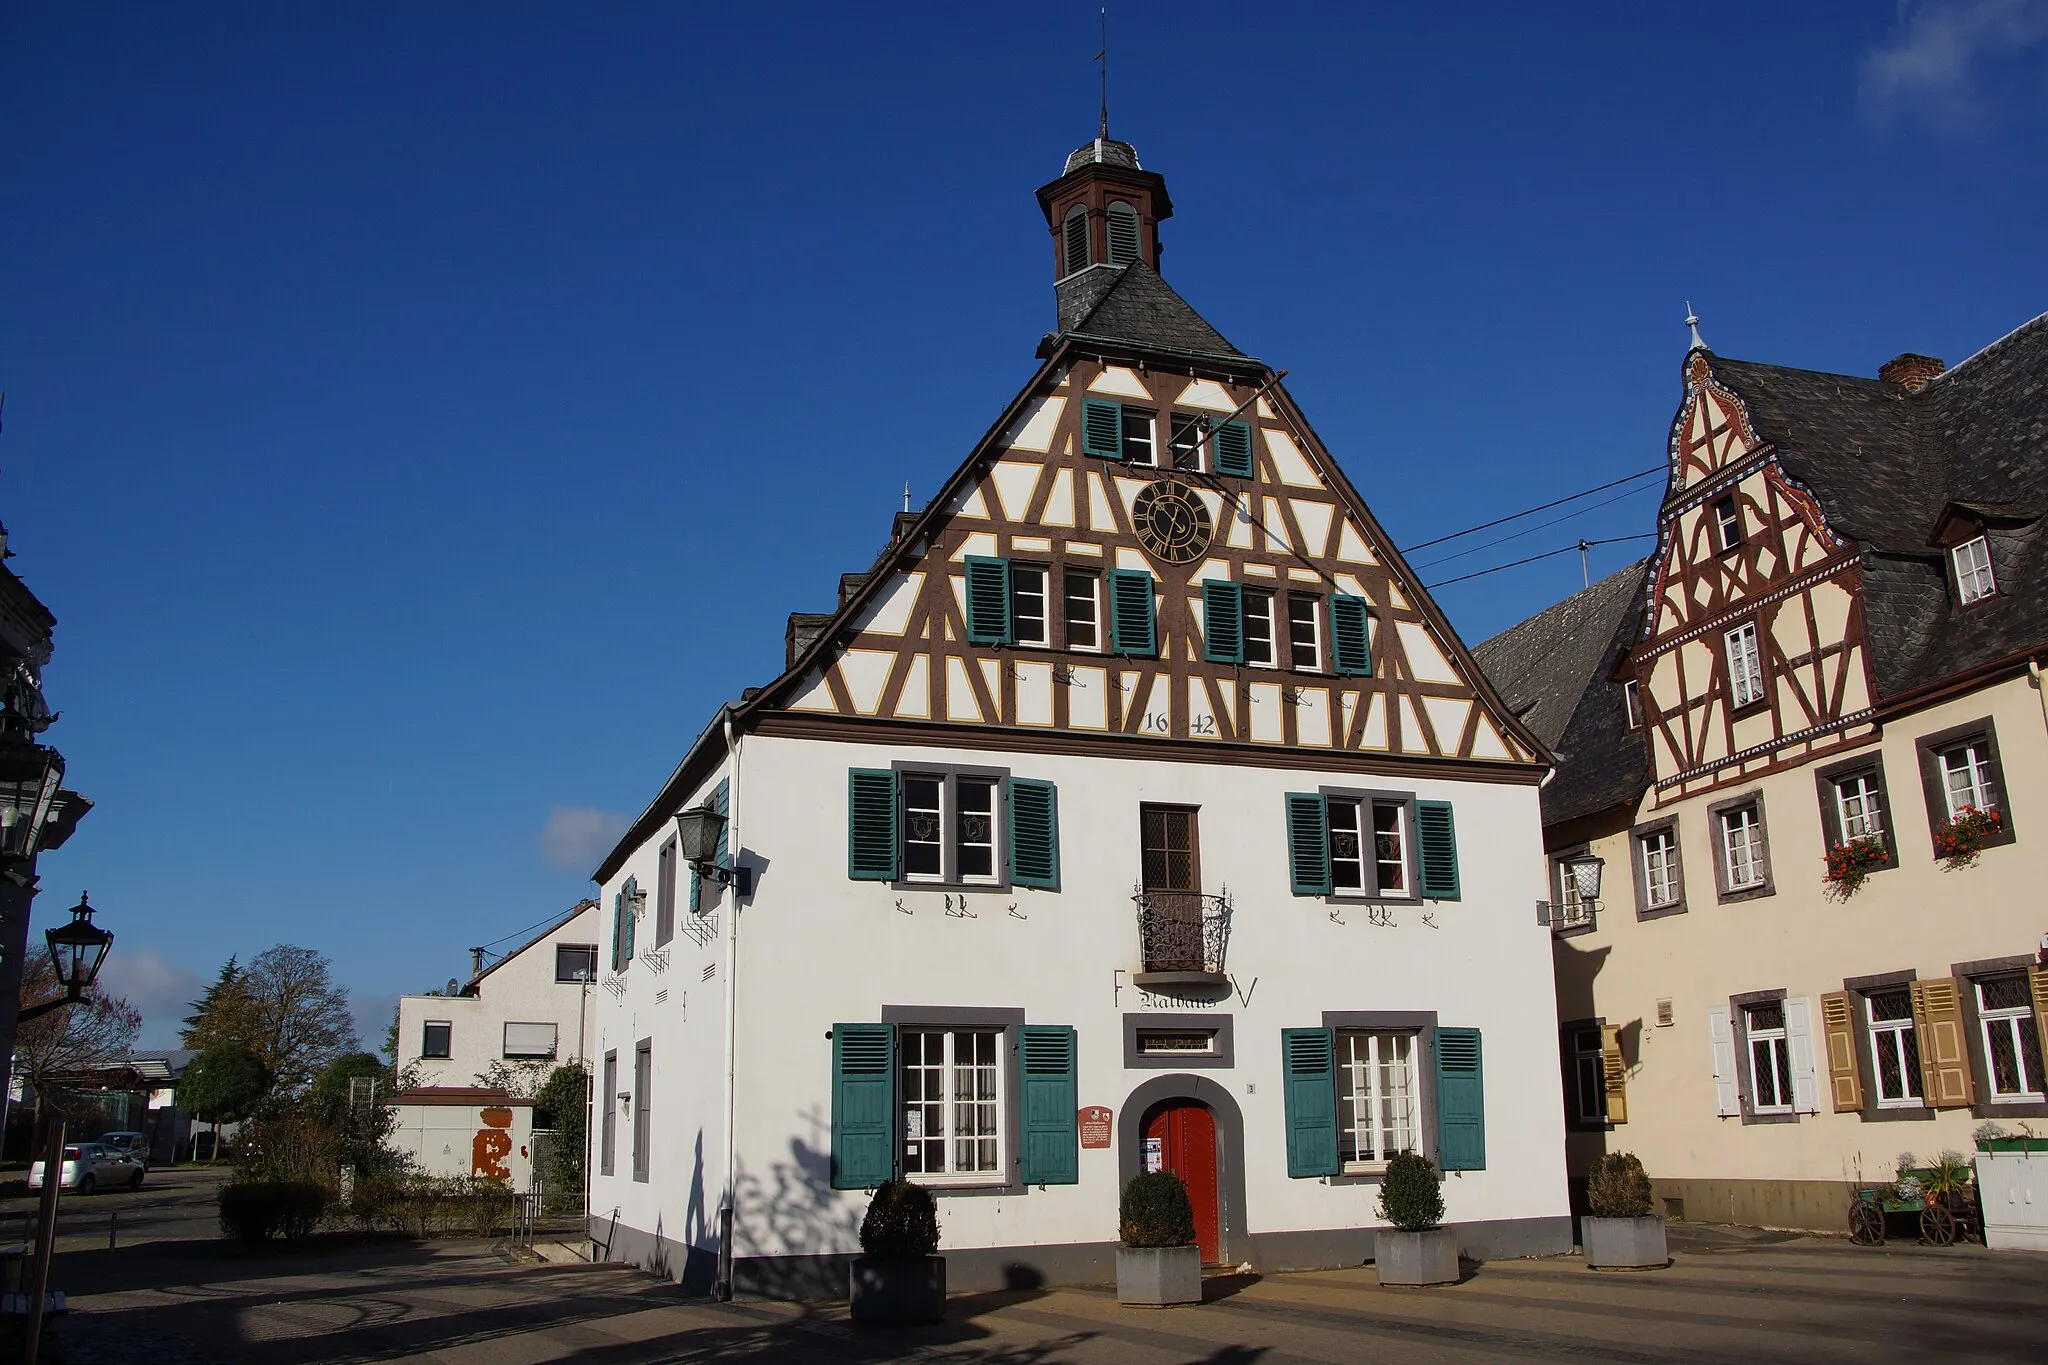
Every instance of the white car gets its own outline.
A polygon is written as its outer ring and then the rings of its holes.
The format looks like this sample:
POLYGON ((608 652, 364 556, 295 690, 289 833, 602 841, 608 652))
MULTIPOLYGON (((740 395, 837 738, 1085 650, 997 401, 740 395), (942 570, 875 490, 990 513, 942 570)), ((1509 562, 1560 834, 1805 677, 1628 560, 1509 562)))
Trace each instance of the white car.
MULTIPOLYGON (((101 1187, 124 1187, 131 1190, 140 1188, 145 1175, 145 1166, 132 1156, 101 1143, 93 1142, 64 1146, 59 1175, 59 1187, 86 1195, 101 1187)), ((28 1185, 31 1190, 39 1190, 43 1186, 45 1162, 37 1159, 30 1167, 28 1185)))
POLYGON ((145 1134, 131 1131, 105 1133, 97 1140, 103 1145, 134 1157, 147 1172, 150 1164, 149 1141, 145 1134))

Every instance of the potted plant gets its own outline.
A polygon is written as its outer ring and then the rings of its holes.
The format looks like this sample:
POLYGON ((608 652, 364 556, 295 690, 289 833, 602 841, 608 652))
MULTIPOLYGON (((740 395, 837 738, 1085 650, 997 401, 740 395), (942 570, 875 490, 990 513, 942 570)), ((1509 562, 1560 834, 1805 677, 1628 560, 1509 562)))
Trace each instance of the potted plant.
POLYGON ((1381 1285, 1429 1285, 1455 1283, 1459 1277, 1459 1256, 1456 1229, 1440 1226, 1444 1210, 1438 1169, 1429 1159, 1405 1152, 1390 1159, 1381 1185, 1378 1213, 1393 1226, 1376 1233, 1375 1264, 1381 1285))
POLYGON ((1843 899, 1853 896, 1871 872, 1881 869, 1890 857, 1887 847, 1881 838, 1864 837, 1833 845, 1828 851, 1826 881, 1843 899))
POLYGON ((1652 1187, 1639 1159, 1629 1153, 1607 1153, 1595 1161, 1587 1187, 1591 1214, 1582 1220, 1582 1238, 1586 1264, 1593 1269, 1632 1269, 1661 1268, 1670 1264, 1665 1221, 1653 1213, 1652 1187))
POLYGON ((1126 1186, 1121 1197, 1116 1271, 1118 1302, 1127 1305, 1159 1307, 1201 1302, 1201 1254, 1196 1243, 1192 1208, 1182 1179, 1169 1171, 1141 1174, 1126 1186))
POLYGON ((852 1318, 856 1321, 901 1324, 936 1323, 943 1317, 946 1288, 945 1258, 937 1254, 939 1229, 934 1198, 926 1188, 907 1181, 888 1181, 876 1189, 859 1233, 863 1254, 853 1260, 849 1270, 849 1294, 852 1318))
POLYGON ((1934 838, 1936 853, 1948 870, 1955 870, 1973 865, 1981 852, 2002 830, 2001 815, 1996 809, 1981 809, 1973 805, 1964 805, 1937 827, 1934 838))

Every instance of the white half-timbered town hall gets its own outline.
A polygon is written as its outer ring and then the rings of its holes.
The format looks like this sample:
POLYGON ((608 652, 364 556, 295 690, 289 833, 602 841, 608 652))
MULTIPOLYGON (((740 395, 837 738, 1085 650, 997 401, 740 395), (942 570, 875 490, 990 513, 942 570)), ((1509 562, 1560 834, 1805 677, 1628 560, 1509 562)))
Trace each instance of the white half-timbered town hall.
POLYGON ((1122 1184, 1149 1166, 1175 1170, 1190 1186, 1205 1261, 1270 1269, 1356 1264, 1373 1256, 1379 1176, 1391 1154, 1419 1150, 1443 1166, 1448 1213, 1469 1256, 1551 1253, 1570 1247, 1551 964, 1537 793, 1548 751, 1500 701, 1268 365, 1233 348, 1160 278, 1160 224, 1173 213, 1162 177, 1106 136, 1079 148, 1038 196, 1050 229, 1059 325, 1038 347, 1039 366, 923 512, 903 514, 871 570, 842 578, 835 612, 791 617, 785 671, 718 713, 595 875, 605 916, 593 1058, 592 1233, 612 1251, 695 1286, 796 1295, 842 1295, 869 1189, 897 1174, 935 1188, 953 1288, 1109 1280, 1122 1184))

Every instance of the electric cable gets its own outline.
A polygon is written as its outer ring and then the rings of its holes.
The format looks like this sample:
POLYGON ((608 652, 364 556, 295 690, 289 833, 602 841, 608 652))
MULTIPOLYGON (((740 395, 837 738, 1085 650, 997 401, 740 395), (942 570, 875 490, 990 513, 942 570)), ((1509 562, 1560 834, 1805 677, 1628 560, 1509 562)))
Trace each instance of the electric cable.
POLYGON ((1425 563, 1413 566, 1418 570, 1438 565, 1516 540, 1634 496, 1646 490, 1632 489, 1615 496, 1534 525, 1526 529, 1484 542, 1469 549, 1457 551, 1425 563))
POLYGON ((1426 585, 1425 589, 1430 590, 1486 576, 1509 569, 1526 565, 1591 547, 1647 539, 1656 539, 1659 533, 1651 532, 1579 542, 1558 549, 1497 566, 1426 585))
POLYGON ((1660 473, 1668 472, 1668 465, 1660 465, 1595 487, 1440 537, 1402 548, 1403 555, 1498 526, 1612 488, 1660 473))

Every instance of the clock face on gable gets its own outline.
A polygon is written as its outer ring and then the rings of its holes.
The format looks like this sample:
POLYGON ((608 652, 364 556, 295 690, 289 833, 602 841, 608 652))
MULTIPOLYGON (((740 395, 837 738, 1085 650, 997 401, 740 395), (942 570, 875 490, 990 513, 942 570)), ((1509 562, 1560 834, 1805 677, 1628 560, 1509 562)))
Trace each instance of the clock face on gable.
POLYGON ((1205 553, 1213 539, 1214 525, 1206 505, 1188 486, 1172 480, 1159 480, 1139 491, 1133 503, 1133 527, 1144 548, 1157 559, 1173 564, 1188 563, 1205 553))

